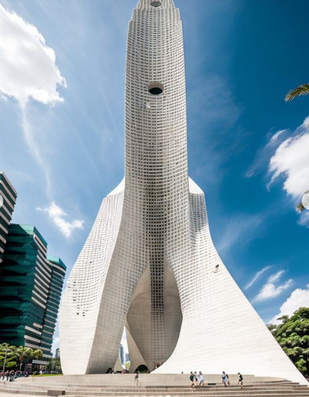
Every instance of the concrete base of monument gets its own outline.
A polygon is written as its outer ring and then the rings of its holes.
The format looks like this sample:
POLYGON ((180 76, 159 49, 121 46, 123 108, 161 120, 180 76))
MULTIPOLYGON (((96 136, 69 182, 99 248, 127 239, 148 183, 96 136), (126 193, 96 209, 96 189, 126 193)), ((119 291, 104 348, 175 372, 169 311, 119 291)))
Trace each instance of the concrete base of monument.
POLYGON ((244 374, 244 390, 237 385, 238 381, 237 375, 230 375, 230 386, 226 387, 222 384, 220 374, 214 375, 204 374, 205 386, 197 387, 195 391, 192 391, 188 374, 171 375, 147 374, 139 374, 139 385, 135 385, 134 374, 122 375, 110 374, 108 375, 78 375, 22 378, 10 383, 0 383, 0 397, 4 394, 9 395, 27 396, 54 395, 56 391, 60 395, 66 395, 80 397, 106 397, 110 396, 137 397, 163 397, 167 396, 174 397, 189 397, 193 393, 199 397, 209 397, 232 396, 236 397, 245 395, 254 397, 259 396, 287 396, 309 397, 309 390, 308 386, 299 384, 278 378, 256 377, 252 375, 244 374))

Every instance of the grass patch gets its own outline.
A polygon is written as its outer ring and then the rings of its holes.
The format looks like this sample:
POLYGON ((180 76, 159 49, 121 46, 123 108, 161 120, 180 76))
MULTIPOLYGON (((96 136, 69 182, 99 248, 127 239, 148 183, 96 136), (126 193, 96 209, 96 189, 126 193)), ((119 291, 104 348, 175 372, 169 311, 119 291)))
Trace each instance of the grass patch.
POLYGON ((33 377, 43 377, 58 376, 62 376, 62 374, 35 374, 37 375, 33 375, 33 377))

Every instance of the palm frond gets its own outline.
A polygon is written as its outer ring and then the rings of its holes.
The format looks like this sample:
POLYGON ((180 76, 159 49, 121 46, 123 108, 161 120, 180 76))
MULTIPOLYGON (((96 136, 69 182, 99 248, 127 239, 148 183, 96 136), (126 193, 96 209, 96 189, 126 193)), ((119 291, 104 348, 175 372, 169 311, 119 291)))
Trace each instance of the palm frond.
POLYGON ((302 203, 299 203, 299 204, 296 208, 298 212, 302 212, 306 209, 305 208, 302 203))
POLYGON ((299 86, 292 90, 288 92, 286 96, 285 97, 285 101, 287 102, 292 100, 299 96, 301 96, 309 94, 309 83, 304 84, 300 85, 299 86))

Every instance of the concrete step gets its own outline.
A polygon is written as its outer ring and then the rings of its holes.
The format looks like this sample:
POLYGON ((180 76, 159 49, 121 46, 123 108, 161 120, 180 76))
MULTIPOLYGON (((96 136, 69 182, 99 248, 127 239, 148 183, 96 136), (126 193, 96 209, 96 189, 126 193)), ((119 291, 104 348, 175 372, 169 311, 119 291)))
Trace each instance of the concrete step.
MULTIPOLYGON (((121 386, 125 387, 134 385, 134 374, 112 374, 110 375, 72 375, 49 377, 33 377, 17 379, 16 382, 27 382, 39 385, 53 384, 62 385, 75 385, 112 386, 117 387, 121 386)), ((151 374, 141 374, 139 380, 142 385, 153 386, 171 386, 173 385, 177 387, 181 386, 189 386, 189 374, 167 374, 163 375, 151 374)), ((270 381, 282 381, 285 380, 281 378, 261 377, 255 377, 254 375, 244 374, 244 379, 246 384, 256 383, 262 383, 270 381)), ((221 384, 221 374, 204 374, 205 380, 208 383, 214 383, 221 384)), ((236 384, 238 381, 238 376, 230 374, 230 380, 232 384, 236 384)))
MULTIPOLYGON (((184 393, 189 393, 193 390, 189 387, 166 387, 162 388, 148 387, 137 387, 115 388, 107 387, 81 386, 68 387, 64 385, 60 385, 57 387, 54 385, 46 385, 39 387, 34 387, 34 385, 22 385, 12 383, 0 386, 0 390, 15 389, 15 390, 56 389, 64 389, 70 391, 83 391, 87 392, 96 391, 104 393, 123 394, 132 393, 136 394, 151 393, 175 393, 179 392, 184 393)), ((281 385, 263 385, 259 386, 255 385, 245 385, 246 390, 254 391, 259 390, 263 391, 284 390, 290 391, 291 390, 298 391, 305 390, 309 391, 308 387, 300 385, 281 385)), ((214 386, 198 387, 195 390, 195 394, 204 393, 211 390, 236 390, 240 388, 238 385, 233 385, 226 387, 219 385, 214 386)))
MULTIPOLYGON (((243 391, 238 394, 232 396, 239 397, 248 397, 246 396, 255 397, 267 396, 276 397, 282 397, 282 393, 270 394, 248 394, 244 391, 243 391)), ((288 397, 308 397, 309 395, 308 393, 306 393, 298 394, 290 393, 283 396, 288 397)), ((218 397, 218 395, 216 394, 207 394, 207 397, 218 397)), ((177 394, 177 396, 170 396, 173 397, 186 397, 181 394, 177 394)), ((226 397, 230 396, 230 394, 221 394, 222 397, 226 397)), ((72 397, 80 397, 80 395, 73 395, 73 394, 69 396, 72 397)), ((90 395, 86 397, 97 397, 97 395, 90 395)), ((156 397, 154 396, 148 396, 151 397, 156 397)), ((114 396, 109 396, 112 397, 116 397, 114 396)), ((167 397, 165 396, 160 396, 163 397, 167 397)))
POLYGON ((188 383, 187 377, 179 376, 173 378, 167 377, 154 378, 150 376, 140 377, 141 385, 136 387, 133 376, 122 376, 112 375, 110 376, 62 377, 32 378, 20 378, 13 382, 4 383, 0 381, 0 393, 1 397, 5 394, 9 397, 14 395, 19 396, 46 396, 48 390, 64 390, 69 397, 164 397, 168 396, 175 397, 269 397, 309 397, 309 390, 308 386, 285 380, 276 378, 257 378, 250 376, 242 389, 236 384, 237 378, 231 381, 232 385, 228 387, 224 387, 219 376, 205 376, 207 382, 209 379, 216 380, 217 384, 198 387, 193 391, 188 383))
MULTIPOLYGON (((271 393, 265 392, 262 394, 250 393, 245 389, 241 390, 234 394, 231 394, 227 391, 226 393, 216 394, 208 393, 210 394, 203 394, 203 396, 212 397, 219 397, 217 396, 227 397, 231 396, 236 397, 259 397, 263 396, 278 397, 282 396, 287 397, 308 397, 309 393, 297 393, 291 392, 284 394, 282 394, 282 392, 271 393)), ((189 395, 179 394, 175 395, 171 395, 171 397, 185 397, 189 395)), ((80 394, 70 394, 69 393, 70 397, 80 397, 80 394)), ((98 397, 98 395, 96 394, 90 394, 86 396, 89 397, 98 397)), ((155 396, 150 394, 148 397, 160 397, 160 395, 155 396)), ((120 397, 122 396, 114 395, 110 395, 110 397, 120 397)), ((194 392, 188 396, 195 396, 194 392)), ((128 395, 128 397, 134 397, 134 395, 128 395)), ((161 395, 161 397, 166 397, 166 395, 161 395)))
MULTIPOLYGON (((187 390, 191 390, 191 385, 183 386, 147 386, 142 385, 142 384, 138 386, 134 385, 124 386, 121 385, 117 386, 93 385, 79 385, 63 384, 55 385, 55 383, 48 384, 48 383, 41 384, 16 382, 8 382, 0 384, 0 388, 3 387, 13 386, 13 384, 15 388, 24 388, 24 389, 37 387, 38 388, 44 387, 45 388, 50 387, 52 388, 61 385, 61 387, 72 389, 97 389, 115 391, 126 391, 128 390, 133 392, 136 391, 164 391, 187 390)), ((278 382, 274 383, 261 383, 245 384, 247 388, 290 388, 303 388, 307 389, 308 387, 304 385, 289 383, 278 382)), ((204 390, 215 387, 218 388, 224 388, 223 384, 219 383, 214 385, 196 386, 196 390, 204 390)), ((233 384, 228 387, 236 387, 236 384, 233 384)))
MULTIPOLYGON (((38 389, 40 390, 53 389, 78 390, 83 390, 87 391, 96 390, 102 391, 106 393, 139 393, 137 394, 146 393, 165 393, 188 392, 192 391, 191 387, 182 388, 182 387, 161 388, 151 387, 142 387, 137 388, 131 387, 119 387, 111 388, 98 386, 88 385, 75 386, 59 385, 20 385, 8 384, 10 385, 0 386, 0 390, 11 388, 25 390, 33 390, 38 389)), ((273 385, 262 385, 264 386, 249 385, 245 384, 246 389, 255 390, 308 390, 307 386, 273 385)), ((219 384, 215 386, 211 385, 203 388, 195 388, 196 393, 202 393, 208 390, 214 389, 218 390, 224 390, 225 388, 219 384)), ((237 385, 232 385, 227 388, 231 389, 240 387, 237 385)))
MULTIPOLYGON (((205 393, 198 396, 200 397, 205 396, 209 397, 210 396, 218 396, 216 397, 225 396, 237 396, 241 395, 252 396, 278 396, 276 395, 285 396, 291 396, 289 395, 298 396, 309 396, 308 392, 283 391, 273 391, 271 392, 267 391, 259 392, 253 391, 249 391, 245 389, 240 389, 234 392, 228 391, 214 393, 214 392, 205 393)), ((127 395, 112 394, 90 393, 82 393, 84 392, 78 393, 66 392, 66 395, 71 396, 85 396, 106 397, 111 396, 115 397, 136 396, 135 394, 131 395, 127 394, 127 395)), ((170 395, 170 396, 187 397, 192 395, 197 396, 193 391, 191 394, 187 393, 179 393, 170 395)), ((151 394, 144 394, 140 396, 147 396, 151 397, 160 396, 164 397, 166 395, 150 393, 151 394)))
MULTIPOLYGON (((279 394, 283 396, 291 393, 295 395, 304 394, 309 396, 309 391, 303 390, 274 390, 250 390, 245 388, 240 390, 240 388, 233 390, 229 389, 225 390, 213 390, 205 391, 202 393, 196 393, 193 391, 188 393, 180 392, 173 393, 169 393, 169 395, 186 396, 190 396, 194 393, 195 396, 205 396, 214 395, 219 396, 224 395, 228 395, 232 396, 237 395, 245 390, 246 394, 251 395, 253 394, 262 396, 267 395, 279 394)), ((138 396, 144 396, 167 395, 164 393, 143 393, 139 394, 119 393, 98 392, 88 391, 89 392, 81 391, 68 391, 67 389, 66 394, 69 395, 75 395, 84 396, 89 395, 104 396, 115 396, 124 397, 129 395, 138 396)))
MULTIPOLYGON (((125 396, 129 395, 139 396, 155 394, 156 395, 167 394, 172 395, 181 394, 185 395, 194 393, 197 396, 208 394, 210 393, 215 394, 226 393, 227 390, 231 394, 240 390, 240 386, 231 386, 227 388, 221 387, 211 387, 203 389, 197 389, 193 392, 192 389, 167 389, 133 390, 115 390, 95 388, 69 388, 59 387, 57 388, 53 387, 40 389, 38 388, 26 388, 9 386, 0 388, 3 392, 11 390, 26 392, 30 392, 34 390, 66 390, 67 394, 99 394, 103 396, 114 395, 125 396)), ((263 388, 249 387, 245 386, 246 391, 252 393, 263 393, 267 392, 271 393, 280 392, 284 394, 291 392, 298 393, 307 392, 309 395, 309 389, 305 387, 283 388, 285 387, 261 387, 263 388)))

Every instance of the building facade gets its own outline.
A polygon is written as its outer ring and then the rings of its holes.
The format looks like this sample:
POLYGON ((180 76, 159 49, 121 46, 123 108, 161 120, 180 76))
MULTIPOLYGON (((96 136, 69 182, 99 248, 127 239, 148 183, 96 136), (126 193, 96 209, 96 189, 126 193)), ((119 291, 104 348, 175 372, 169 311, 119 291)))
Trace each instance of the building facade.
POLYGON ((35 227, 15 224, 10 224, 7 242, 1 265, 0 290, 0 343, 7 343, 17 346, 23 346, 43 350, 43 358, 39 360, 33 360, 33 364, 46 365, 52 356, 51 349, 63 283, 66 271, 66 267, 59 258, 47 257, 47 243, 35 227))
POLYGON ((119 355, 120 353, 120 359, 121 365, 124 365, 125 363, 125 355, 124 348, 122 344, 120 344, 119 355))
POLYGON ((157 373, 182 373, 197 369, 205 373, 221 373, 223 369, 230 373, 242 373, 280 377, 304 383, 304 379, 282 350, 232 278, 216 251, 210 235, 204 195, 200 188, 188 177, 185 69, 182 24, 179 11, 172 0, 140 0, 129 24, 126 71, 125 122, 125 179, 102 203, 96 221, 71 273, 60 311, 60 342, 62 367, 65 374, 87 374, 104 373, 116 363, 124 325, 126 329, 132 370, 145 364, 150 371, 159 366, 157 373))
POLYGON ((58 347, 55 352, 55 359, 60 359, 60 350, 58 347))
MULTIPOLYGON (((17 193, 16 191, 4 173, 4 172, 0 171, 0 266, 1 264, 4 251, 9 227, 16 202, 17 197, 17 193)), ((1 277, 1 267, 0 269, 0 279, 1 277)))

